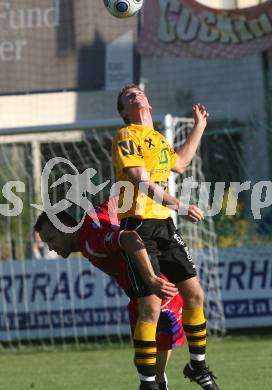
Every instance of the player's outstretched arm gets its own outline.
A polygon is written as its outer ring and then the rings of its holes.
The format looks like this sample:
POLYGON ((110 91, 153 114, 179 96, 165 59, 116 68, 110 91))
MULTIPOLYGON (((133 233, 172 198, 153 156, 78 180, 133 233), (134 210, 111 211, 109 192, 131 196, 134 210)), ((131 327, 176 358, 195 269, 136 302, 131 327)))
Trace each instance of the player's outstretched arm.
POLYGON ((150 290, 160 298, 165 299, 172 298, 178 291, 174 284, 163 279, 159 277, 155 274, 151 263, 143 242, 137 232, 133 231, 122 231, 120 238, 120 243, 127 255, 133 258, 138 267, 140 273, 145 283, 149 286, 150 290))
POLYGON ((193 106, 193 116, 195 124, 185 142, 181 147, 176 153, 178 157, 176 162, 171 168, 171 170, 177 173, 183 173, 191 162, 196 152, 199 145, 204 131, 207 125, 207 121, 209 114, 203 105, 199 103, 193 106))
POLYGON ((145 168, 146 167, 139 166, 137 167, 131 167, 125 168, 127 174, 132 183, 138 186, 141 192, 146 193, 150 198, 155 200, 156 202, 168 207, 173 210, 179 213, 182 217, 191 222, 197 222, 201 221, 204 217, 203 212, 197 206, 193 205, 187 205, 182 202, 165 191, 162 187, 155 183, 149 180, 149 175, 145 168))

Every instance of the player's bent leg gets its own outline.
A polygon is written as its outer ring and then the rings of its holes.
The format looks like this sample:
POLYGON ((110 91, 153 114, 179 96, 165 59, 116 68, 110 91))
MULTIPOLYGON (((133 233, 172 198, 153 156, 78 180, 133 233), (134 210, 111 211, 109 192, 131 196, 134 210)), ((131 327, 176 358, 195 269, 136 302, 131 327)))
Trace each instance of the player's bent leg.
POLYGON ((219 388, 215 381, 216 377, 206 366, 205 358, 206 348, 206 321, 203 308, 204 300, 204 293, 197 277, 193 277, 177 284, 177 286, 184 299, 184 305, 182 317, 183 326, 186 334, 190 355, 190 362, 185 367, 183 371, 185 377, 187 377, 201 386, 204 390, 219 390, 219 388))
POLYGON ((138 318, 134 332, 133 338, 135 353, 134 361, 141 381, 140 390, 148 390, 159 389, 155 381, 156 369, 156 356, 157 352, 156 343, 156 330, 161 308, 161 300, 155 295, 150 295, 145 297, 141 297, 137 299, 138 303, 137 305, 138 309, 138 318))

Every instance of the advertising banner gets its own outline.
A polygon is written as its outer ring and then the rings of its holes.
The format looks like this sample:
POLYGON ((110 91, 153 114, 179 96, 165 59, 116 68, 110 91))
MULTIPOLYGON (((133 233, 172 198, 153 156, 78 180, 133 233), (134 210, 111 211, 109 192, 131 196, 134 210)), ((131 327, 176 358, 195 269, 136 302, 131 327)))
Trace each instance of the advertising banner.
POLYGON ((234 328, 248 328, 272 326, 272 246, 263 246, 265 247, 241 248, 219 250, 220 266, 220 272, 223 304, 227 329, 234 328))
POLYGON ((118 288, 113 280, 95 268, 87 261, 76 260, 21 261, 5 262, 0 264, 0 341, 23 340, 36 339, 97 336, 115 334, 129 334, 128 317, 126 308, 128 300, 124 293, 118 288))
MULTIPOLYGON (((123 292, 112 279, 91 265, 88 261, 75 259, 71 260, 25 261, 0 262, 0 342, 45 339, 88 337, 115 335, 129 335, 130 331, 127 310, 128 299, 123 292)), ((226 328, 230 329, 272 326, 272 246, 249 248, 238 248, 219 250, 220 263, 219 268, 226 328)))
POLYGON ((218 57, 231 58, 244 56, 253 54, 272 48, 272 2, 269 1, 254 7, 232 10, 220 10, 207 7, 193 0, 149 0, 145 2, 144 13, 144 20, 138 47, 140 51, 143 55, 154 55, 161 56, 165 55, 201 57, 204 58, 214 58, 218 57))

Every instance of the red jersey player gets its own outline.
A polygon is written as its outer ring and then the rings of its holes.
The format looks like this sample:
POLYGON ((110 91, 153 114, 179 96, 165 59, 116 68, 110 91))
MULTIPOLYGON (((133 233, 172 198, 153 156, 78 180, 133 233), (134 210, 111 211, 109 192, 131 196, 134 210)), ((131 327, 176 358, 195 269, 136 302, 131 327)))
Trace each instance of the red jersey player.
MULTIPOLYGON (((134 258, 135 254, 143 251, 136 232, 121 232, 117 215, 117 200, 113 198, 95 209, 99 224, 95 222, 91 215, 86 215, 83 225, 77 232, 69 234, 61 232, 55 228, 45 212, 39 216, 34 228, 39 234, 42 240, 48 244, 50 250, 54 250, 65 259, 72 252, 79 251, 95 266, 116 280, 117 284, 124 290, 130 299, 128 307, 131 328, 133 333, 136 324, 138 311, 137 298, 148 293, 149 289, 137 268, 137 263, 134 258), (124 246, 126 250, 126 255, 123 251, 124 246)), ((160 390, 168 390, 167 379, 165 373, 165 369, 171 349, 181 345, 186 342, 181 321, 181 315, 183 300, 171 283, 161 273, 160 278, 155 276, 154 290, 163 298, 160 317, 158 322, 156 343, 158 351, 156 369, 156 378, 160 390)), ((59 220, 68 226, 77 226, 76 221, 64 211, 58 214, 59 220)))

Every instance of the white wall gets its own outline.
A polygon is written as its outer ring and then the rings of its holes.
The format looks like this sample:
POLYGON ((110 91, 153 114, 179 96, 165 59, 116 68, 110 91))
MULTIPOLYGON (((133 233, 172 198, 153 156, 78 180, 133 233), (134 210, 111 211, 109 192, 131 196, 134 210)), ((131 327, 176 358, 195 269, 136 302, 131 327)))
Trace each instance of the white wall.
POLYGON ((44 127, 49 126, 76 125, 81 122, 99 119, 114 118, 119 117, 116 108, 116 91, 107 92, 103 91, 97 91, 93 92, 84 92, 80 93, 74 92, 64 92, 40 94, 32 94, 5 96, 0 96, 0 132, 4 129, 11 129, 27 127, 35 127, 39 126, 44 127))
POLYGON ((197 0, 198 2, 210 7, 215 8, 220 8, 229 9, 250 7, 253 6, 266 2, 268 0, 197 0))

